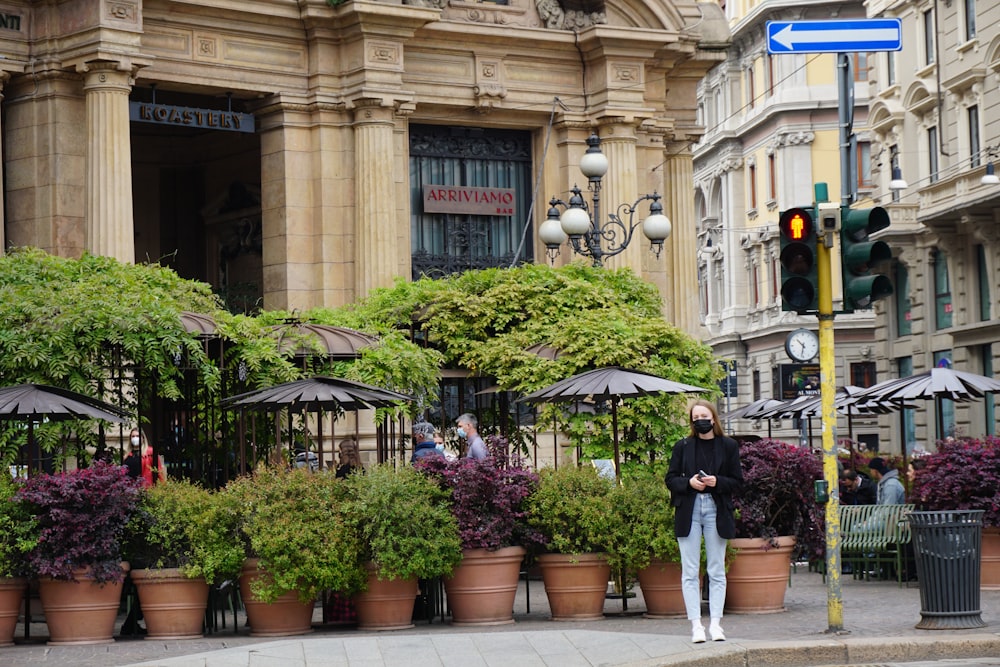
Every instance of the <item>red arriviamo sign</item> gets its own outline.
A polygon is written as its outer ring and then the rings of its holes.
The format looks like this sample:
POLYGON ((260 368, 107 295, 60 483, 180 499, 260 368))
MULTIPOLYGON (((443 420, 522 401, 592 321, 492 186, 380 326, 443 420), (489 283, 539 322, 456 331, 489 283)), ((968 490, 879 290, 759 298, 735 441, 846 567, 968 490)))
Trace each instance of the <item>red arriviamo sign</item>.
POLYGON ((501 216, 515 216, 515 190, 507 188, 489 188, 446 185, 423 185, 423 209, 425 213, 444 213, 501 216))

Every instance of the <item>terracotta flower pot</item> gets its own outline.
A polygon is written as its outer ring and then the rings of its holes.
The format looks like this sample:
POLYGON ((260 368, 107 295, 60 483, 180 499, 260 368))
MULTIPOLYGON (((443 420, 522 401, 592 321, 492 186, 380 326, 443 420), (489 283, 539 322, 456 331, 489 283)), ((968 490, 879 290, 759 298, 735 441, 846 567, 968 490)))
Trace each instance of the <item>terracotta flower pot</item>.
POLYGON ((188 578, 175 568, 153 570, 145 569, 133 571, 131 576, 136 587, 147 630, 146 639, 190 639, 202 637, 205 612, 210 588, 203 578, 188 578))
POLYGON ((577 621, 598 620, 603 618, 603 610, 610 574, 610 568, 603 554, 546 554, 538 557, 552 620, 568 620, 577 621))
POLYGON ((448 603, 452 616, 452 623, 456 625, 496 625, 513 623, 513 605, 516 594, 521 565, 526 550, 518 545, 493 551, 482 549, 463 550, 463 559, 450 577, 444 580, 448 603))
POLYGON ((989 527, 983 529, 981 547, 981 575, 980 588, 987 590, 1000 590, 1000 528, 989 527))
POLYGON ((14 634, 28 582, 26 578, 0 578, 0 647, 12 646, 14 634))
POLYGON ((645 614, 646 618, 674 618, 687 616, 681 585, 681 567, 679 563, 669 562, 653 559, 649 566, 638 571, 637 575, 647 610, 645 614))
POLYGON ((253 558, 245 562, 240 579, 240 592, 251 629, 251 636, 268 637, 299 635, 312 632, 312 619, 315 603, 311 601, 304 603, 300 601, 297 591, 290 591, 280 596, 274 602, 266 603, 256 599, 251 590, 251 583, 259 577, 266 576, 258 566, 258 559, 253 558))
POLYGON ((797 538, 790 536, 777 537, 779 547, 766 547, 766 540, 741 538, 730 540, 730 545, 738 551, 727 573, 727 591, 725 607, 726 612, 751 614, 774 613, 785 611, 784 600, 789 578, 792 552, 797 538))
POLYGON ((418 579, 381 579, 373 565, 369 563, 365 566, 369 574, 367 591, 356 593, 353 598, 357 613, 358 629, 367 630, 393 630, 410 628, 414 626, 412 621, 413 611, 418 590, 418 579))
MULTIPOLYGON (((73 580, 69 581, 43 577, 39 578, 39 594, 48 628, 50 645, 70 645, 113 643, 115 623, 121 598, 122 582, 97 583, 90 574, 90 568, 81 568, 73 571, 73 580)), ((128 571, 128 563, 122 563, 123 569, 128 571)))

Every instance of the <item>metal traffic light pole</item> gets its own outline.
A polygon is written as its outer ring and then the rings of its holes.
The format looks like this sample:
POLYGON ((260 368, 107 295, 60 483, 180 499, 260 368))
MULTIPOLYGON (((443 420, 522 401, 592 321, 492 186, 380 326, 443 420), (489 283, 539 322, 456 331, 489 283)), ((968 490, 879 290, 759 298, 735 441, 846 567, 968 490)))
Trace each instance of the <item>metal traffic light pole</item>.
MULTIPOLYGON (((843 611, 840 578, 840 536, 835 401, 836 383, 833 318, 833 260, 837 259, 845 282, 843 299, 846 312, 870 307, 872 302, 893 293, 888 279, 871 276, 871 264, 886 259, 892 254, 883 242, 869 242, 869 235, 888 226, 888 214, 879 207, 857 212, 849 210, 853 197, 852 129, 854 100, 850 53, 896 51, 902 49, 902 21, 897 18, 811 21, 768 21, 766 25, 768 54, 837 53, 839 103, 838 104, 841 192, 840 206, 829 204, 826 183, 815 183, 815 206, 809 220, 814 231, 816 274, 794 268, 794 260, 811 257, 811 247, 800 242, 809 238, 787 233, 797 214, 804 223, 803 209, 785 211, 779 223, 782 248, 782 310, 818 313, 824 483, 828 490, 826 506, 826 578, 828 589, 828 632, 843 633, 843 611), (835 234, 848 243, 847 261, 842 263, 833 251, 835 234), (815 276, 815 295, 808 288, 811 276, 815 276), (814 311, 812 305, 812 296, 816 297, 814 311)), ((817 489, 817 502, 821 502, 821 490, 817 489)))
MULTIPOLYGON (((837 462, 836 414, 834 404, 836 389, 835 343, 832 285, 832 248, 835 234, 839 234, 840 216, 836 216, 835 231, 820 214, 819 228, 823 234, 822 243, 817 243, 818 287, 818 317, 821 383, 821 412, 824 478, 829 492, 825 515, 826 537, 826 571, 828 610, 828 633, 843 633, 843 607, 841 583, 841 533, 839 504, 839 479, 837 462)), ((851 175, 851 138, 853 115, 853 82, 850 69, 850 59, 847 53, 839 53, 837 57, 838 79, 838 116, 841 169, 841 206, 845 211, 852 199, 851 175)), ((816 188, 817 211, 821 201, 828 201, 825 184, 821 189, 818 184, 816 188)))

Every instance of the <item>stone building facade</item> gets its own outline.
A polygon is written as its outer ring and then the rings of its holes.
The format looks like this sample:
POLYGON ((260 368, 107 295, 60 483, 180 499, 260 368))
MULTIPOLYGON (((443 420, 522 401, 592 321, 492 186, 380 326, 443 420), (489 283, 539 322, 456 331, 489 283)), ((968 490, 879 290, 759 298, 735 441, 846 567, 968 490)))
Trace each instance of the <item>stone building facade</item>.
MULTIPOLYGON (((0 2, 3 168, 3 240, 5 247, 32 245, 66 257, 88 252, 130 261, 158 261, 214 285, 236 309, 339 306, 402 277, 546 258, 536 232, 552 195, 565 199, 573 183, 585 181, 577 168, 588 134, 597 131, 610 164, 602 196, 605 202, 631 202, 645 192, 659 191, 675 231, 658 261, 638 242, 610 265, 632 267, 660 287, 666 317, 692 333, 697 327, 691 146, 702 134, 696 114, 695 88, 705 71, 723 57, 729 34, 718 6, 685 0, 664 3, 641 0, 424 0, 420 2, 295 0, 8 0, 0 2), (504 191, 514 204, 493 209, 430 210, 424 185, 449 186, 463 193, 504 191)), ((571 260, 565 245, 557 263, 571 260)))
MULTIPOLYGON (((877 175, 875 199, 891 213, 892 225, 881 237, 894 249, 894 295, 877 311, 876 330, 879 372, 886 377, 906 377, 940 365, 993 377, 1000 366, 1000 208, 1000 182, 982 182, 989 165, 1000 159, 1000 4, 983 0, 932 1, 879 0, 868 3, 868 16, 899 18, 903 23, 904 49, 898 54, 878 54, 869 83, 870 119, 877 175), (889 190, 892 167, 898 167, 907 187, 897 191, 889 190)), ((929 401, 915 409, 880 419, 886 437, 909 448, 933 448, 935 441, 954 434, 977 436, 997 433, 995 396, 964 403, 929 401)))
MULTIPOLYGON (((941 365, 994 377, 1000 360, 1000 280, 1000 183, 986 177, 989 165, 1000 157, 1000 5, 982 0, 879 0, 861 4, 818 1, 742 0, 725 4, 734 40, 726 62, 711 70, 699 88, 699 111, 707 131, 695 151, 696 207, 701 317, 717 355, 734 359, 739 380, 732 408, 775 395, 786 359, 781 343, 791 328, 816 326, 815 318, 800 318, 780 311, 777 223, 779 211, 813 201, 812 183, 828 182, 831 200, 840 192, 836 146, 836 92, 833 55, 767 56, 764 27, 767 20, 820 20, 861 17, 901 19, 902 51, 854 55, 857 207, 883 206, 890 214, 891 227, 875 236, 893 248, 892 266, 881 267, 892 280, 894 295, 876 303, 871 312, 835 317, 837 385, 906 377, 941 365), (899 190, 889 188, 897 167, 907 186, 899 190)), ((936 441, 946 436, 996 434, 995 396, 966 402, 924 400, 912 409, 849 423, 840 416, 837 437, 852 435, 893 454, 933 448, 936 441)), ((794 437, 794 426, 787 421, 773 425, 775 436, 794 437)), ((766 426, 737 421, 733 427, 762 434, 766 426)))
MULTIPOLYGON (((779 222, 781 211, 800 206, 811 207, 815 199, 814 184, 826 182, 829 201, 841 202, 841 185, 838 114, 837 59, 835 54, 768 54, 766 22, 864 18, 864 7, 858 2, 771 2, 726 2, 733 40, 725 62, 710 70, 698 88, 699 114, 706 131, 694 152, 700 321, 717 356, 730 364, 731 381, 719 409, 728 413, 761 399, 788 400, 813 391, 820 374, 818 357, 803 364, 789 358, 783 346, 789 333, 801 327, 818 331, 816 315, 800 315, 782 310, 779 222)), ((886 377, 876 375, 873 311, 835 316, 835 385, 869 385, 886 377)), ((875 186, 872 181, 870 133, 867 126, 868 54, 852 55, 854 89, 854 131, 858 138, 854 183, 848 184, 859 206, 870 205, 875 186)), ((820 418, 797 422, 791 419, 760 423, 736 419, 726 425, 737 434, 772 436, 821 447, 820 418)), ((870 447, 887 446, 876 419, 840 416, 837 436, 863 442, 870 447)), ((834 309, 840 311, 841 301, 835 297, 834 309)))

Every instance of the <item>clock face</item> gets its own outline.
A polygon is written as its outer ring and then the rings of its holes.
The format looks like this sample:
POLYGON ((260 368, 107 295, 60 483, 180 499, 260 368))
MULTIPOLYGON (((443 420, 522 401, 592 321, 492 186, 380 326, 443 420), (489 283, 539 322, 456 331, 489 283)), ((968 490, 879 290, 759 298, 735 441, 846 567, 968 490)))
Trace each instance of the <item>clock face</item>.
POLYGON ((817 356, 819 352, 819 344, 818 339, 815 333, 806 329, 797 329, 789 334, 786 340, 785 345, 786 352, 790 358, 796 361, 803 362, 809 361, 817 356))

